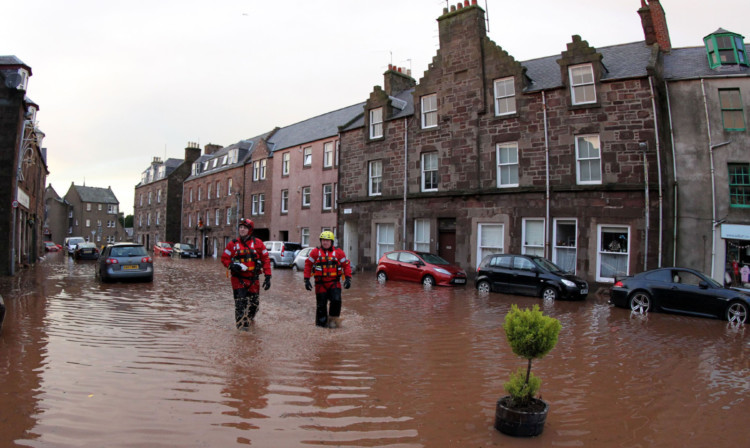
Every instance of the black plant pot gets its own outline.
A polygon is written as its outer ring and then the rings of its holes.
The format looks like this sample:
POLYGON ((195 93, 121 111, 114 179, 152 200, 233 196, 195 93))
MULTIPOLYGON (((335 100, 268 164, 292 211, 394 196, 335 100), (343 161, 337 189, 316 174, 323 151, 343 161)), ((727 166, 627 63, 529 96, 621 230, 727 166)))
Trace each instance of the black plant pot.
POLYGON ((505 434, 518 437, 531 437, 540 435, 543 431, 549 409, 549 405, 544 401, 540 399, 532 399, 532 403, 536 404, 541 410, 537 411, 529 410, 521 410, 509 407, 507 404, 510 400, 509 395, 498 400, 496 405, 495 428, 505 434))

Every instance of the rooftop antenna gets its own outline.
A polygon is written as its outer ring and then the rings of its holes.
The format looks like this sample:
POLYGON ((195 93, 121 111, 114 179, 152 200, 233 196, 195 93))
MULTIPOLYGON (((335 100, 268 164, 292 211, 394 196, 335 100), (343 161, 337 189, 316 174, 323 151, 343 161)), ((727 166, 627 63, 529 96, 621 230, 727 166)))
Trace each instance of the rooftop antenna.
POLYGON ((487 32, 488 33, 490 32, 490 28, 489 15, 488 9, 487 0, 485 0, 485 16, 487 32))

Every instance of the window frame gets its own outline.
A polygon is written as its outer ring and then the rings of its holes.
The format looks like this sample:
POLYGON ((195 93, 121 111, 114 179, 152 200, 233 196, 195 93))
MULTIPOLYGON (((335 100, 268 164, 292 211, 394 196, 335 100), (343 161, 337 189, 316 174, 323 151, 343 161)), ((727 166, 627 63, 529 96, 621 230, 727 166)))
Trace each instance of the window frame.
POLYGON ((311 187, 309 186, 303 186, 301 192, 301 207, 304 208, 310 208, 311 206, 311 187))
POLYGON ((308 147, 303 148, 303 167, 311 167, 312 165, 312 146, 308 146, 308 147))
POLYGON ((431 238, 430 219, 420 218, 414 220, 414 236, 413 249, 414 251, 431 252, 430 247, 431 249, 430 238, 431 238))
POLYGON ((329 211, 333 209, 333 184, 322 184, 322 210, 329 211))
POLYGON ((382 160, 378 159, 379 160, 372 160, 368 162, 368 196, 382 196, 382 189, 383 167, 382 160), (377 165, 379 168, 379 174, 373 174, 373 170, 377 165), (377 186, 377 192, 376 189, 377 186))
POLYGON ((517 113, 515 97, 515 78, 512 76, 496 79, 493 83, 494 100, 495 108, 495 117, 505 116, 512 115, 517 113), (500 104, 505 104, 507 105, 512 104, 512 110, 504 112, 500 112, 500 104), (504 92, 501 93, 498 87, 502 83, 504 92), (508 90, 508 86, 510 86, 512 90, 509 94, 508 90))
POLYGON ((376 139, 383 138, 384 134, 383 117, 383 107, 376 108, 370 109, 369 114, 369 139, 376 139))
POLYGON ((497 188, 510 188, 519 186, 520 169, 519 166, 519 153, 518 142, 507 142, 505 143, 499 143, 496 145, 497 177, 497 188), (501 162, 501 149, 505 149, 514 150, 515 159, 515 163, 510 162, 504 163, 501 162), (512 177, 512 172, 509 173, 508 176, 503 176, 502 173, 504 167, 508 167, 509 171, 513 171, 511 167, 515 167, 515 183, 509 181, 504 183, 504 177, 512 177))
POLYGON ((576 183, 579 185, 601 185, 603 176, 602 167, 602 149, 601 140, 598 134, 586 134, 582 135, 576 135, 575 138, 576 171, 576 183), (598 157, 594 158, 593 157, 581 158, 579 141, 592 137, 596 137, 597 143, 598 157), (591 161, 593 160, 598 160, 598 166, 599 180, 581 180, 582 168, 582 161, 591 161))
POLYGON ((545 226, 546 220, 543 218, 522 218, 522 249, 521 253, 525 255, 536 255, 541 257, 545 257, 546 225, 545 226), (530 230, 538 230, 529 228, 532 224, 536 226, 541 225, 541 241, 534 241, 529 244, 529 235, 531 234, 530 230))
POLYGON ((288 176, 290 173, 290 152, 286 152, 282 154, 282 176, 288 176))
MULTIPOLYGON (((719 105, 721 110, 723 127, 725 131, 746 131, 746 122, 745 118, 741 92, 739 88, 719 88, 718 93, 719 105), (739 114, 742 122, 742 127, 727 127, 727 114, 731 114, 739 114), (737 104, 729 104, 725 105, 723 100, 725 97, 722 93, 736 93, 737 97, 737 104)), ((730 102, 735 98, 729 98, 730 102)))
POLYGON ((438 127, 438 113, 437 94, 435 93, 425 95, 420 98, 420 113, 421 129, 430 129, 438 127), (435 122, 432 124, 428 124, 428 116, 430 123, 435 122), (434 105, 427 102, 432 103, 434 100, 434 105))
POLYGON ((323 168, 332 168, 334 164, 334 151, 333 142, 326 142, 323 146, 323 168))
POLYGON ((615 276, 609 277, 602 276, 602 258, 607 255, 614 254, 626 255, 625 272, 619 272, 615 275, 620 276, 629 275, 630 255, 631 257, 630 244, 631 239, 630 232, 631 230, 629 226, 614 224, 599 224, 597 227, 597 244, 596 248, 597 252, 596 267, 596 281, 603 283, 613 283, 615 276), (605 230, 612 232, 620 231, 627 234, 627 248, 618 252, 602 249, 602 235, 605 230))
POLYGON ((505 241, 505 224, 497 222, 481 222, 477 224, 477 247, 476 254, 477 256, 476 265, 480 264, 484 257, 491 254, 505 254, 505 249, 504 245, 505 241), (485 228, 489 229, 490 227, 499 229, 500 234, 499 245, 488 245, 484 243, 485 228))
POLYGON ((587 63, 585 64, 579 64, 568 67, 570 87, 571 101, 572 105, 579 105, 594 104, 597 102, 596 81, 592 63, 587 63), (582 79, 580 83, 575 82, 575 76, 574 72, 585 68, 589 71, 585 74, 591 76, 591 82, 582 79), (593 100, 585 100, 586 94, 586 87, 591 86, 591 91, 593 95, 593 100), (576 94, 576 89, 582 89, 584 99, 579 101, 576 94))
POLYGON ((727 166, 728 179, 729 205, 730 208, 750 208, 750 164, 746 163, 729 163, 727 166), (742 168, 744 172, 742 173, 737 173, 733 172, 733 169, 742 168), (744 183, 734 182, 732 181, 738 179, 738 177, 743 177, 744 183), (739 197, 744 198, 742 203, 732 200, 739 197))
POLYGON ((437 151, 426 152, 420 154, 420 186, 422 192, 435 192, 439 190, 439 155, 437 151), (426 161, 427 157, 431 158, 434 156, 435 169, 426 170, 426 161), (435 177, 430 181, 435 185, 428 188, 427 183, 427 174, 430 174, 430 178, 435 177))
POLYGON ((289 205, 289 190, 287 189, 282 189, 281 192, 281 198, 280 211, 283 215, 284 214, 288 213, 289 205))

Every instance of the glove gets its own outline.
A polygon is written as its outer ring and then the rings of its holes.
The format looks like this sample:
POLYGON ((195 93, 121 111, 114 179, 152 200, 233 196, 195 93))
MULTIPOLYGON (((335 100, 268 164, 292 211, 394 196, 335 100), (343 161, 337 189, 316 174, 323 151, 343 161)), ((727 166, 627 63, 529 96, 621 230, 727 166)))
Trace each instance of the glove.
POLYGON ((230 269, 232 273, 237 273, 243 271, 243 267, 245 266, 240 263, 234 262, 229 265, 229 269, 230 269))
POLYGON ((271 286, 271 276, 269 275, 270 276, 265 276, 264 280, 263 287, 264 290, 268 290, 271 286))
POLYGON ((343 285, 345 289, 349 289, 351 286, 351 277, 346 277, 343 285))
POLYGON ((310 291, 314 288, 313 287, 309 278, 305 278, 304 282, 306 290, 310 291))

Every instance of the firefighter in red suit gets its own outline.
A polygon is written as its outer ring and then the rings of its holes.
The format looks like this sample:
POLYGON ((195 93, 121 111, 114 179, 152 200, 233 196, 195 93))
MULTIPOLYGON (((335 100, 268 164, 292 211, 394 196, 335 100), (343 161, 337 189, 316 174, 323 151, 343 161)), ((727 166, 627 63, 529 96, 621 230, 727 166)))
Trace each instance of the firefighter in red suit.
POLYGON ((342 249, 333 246, 335 235, 329 231, 323 231, 320 236, 320 247, 313 248, 305 262, 304 278, 305 286, 308 291, 314 289, 309 278, 313 275, 315 279, 316 307, 316 326, 334 328, 340 326, 341 296, 341 286, 340 279, 343 274, 344 278, 344 289, 350 289, 352 275, 350 263, 342 249), (330 310, 327 303, 330 302, 330 310))
POLYGON ((228 243, 221 257, 222 264, 229 269, 231 276, 231 283, 234 295, 235 305, 235 317, 237 329, 247 329, 257 313, 259 305, 259 278, 262 271, 264 275, 263 289, 268 290, 271 285, 271 271, 269 255, 263 242, 259 239, 252 236, 254 225, 253 221, 242 218, 238 225, 239 238, 233 240, 228 243))

